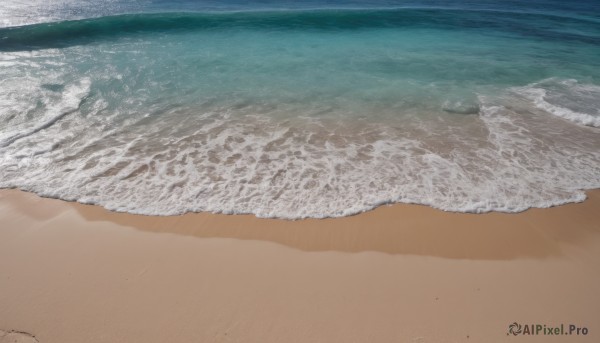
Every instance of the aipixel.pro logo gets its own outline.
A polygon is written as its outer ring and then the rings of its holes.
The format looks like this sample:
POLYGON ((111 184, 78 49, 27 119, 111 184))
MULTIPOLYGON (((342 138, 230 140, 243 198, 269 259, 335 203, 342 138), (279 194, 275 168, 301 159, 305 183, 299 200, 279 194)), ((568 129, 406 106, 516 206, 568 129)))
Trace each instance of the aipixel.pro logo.
POLYGON ((589 331, 587 327, 582 327, 572 324, 567 325, 563 324, 552 326, 544 324, 522 324, 514 322, 510 324, 509 323, 507 335, 511 335, 515 336, 522 335, 541 335, 548 336, 552 335, 556 336, 563 335, 567 335, 584 336, 588 335, 589 331))

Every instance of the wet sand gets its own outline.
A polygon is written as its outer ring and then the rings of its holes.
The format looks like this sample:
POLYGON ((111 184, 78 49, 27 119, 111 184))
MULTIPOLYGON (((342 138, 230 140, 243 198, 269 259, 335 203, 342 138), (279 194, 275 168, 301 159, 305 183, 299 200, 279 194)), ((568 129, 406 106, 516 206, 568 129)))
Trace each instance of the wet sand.
POLYGON ((597 342, 600 319, 600 190, 589 191, 586 202, 545 209, 534 209, 516 214, 464 214, 443 212, 424 206, 399 204, 386 206, 355 216, 334 219, 287 221, 240 215, 191 214, 172 217, 152 217, 110 212, 98 207, 42 198, 16 190, 0 190, 0 343, 10 333, 41 342, 488 342, 521 341, 550 342, 597 342), (575 325, 588 328, 587 336, 507 336, 508 326, 515 321, 522 324, 575 325))

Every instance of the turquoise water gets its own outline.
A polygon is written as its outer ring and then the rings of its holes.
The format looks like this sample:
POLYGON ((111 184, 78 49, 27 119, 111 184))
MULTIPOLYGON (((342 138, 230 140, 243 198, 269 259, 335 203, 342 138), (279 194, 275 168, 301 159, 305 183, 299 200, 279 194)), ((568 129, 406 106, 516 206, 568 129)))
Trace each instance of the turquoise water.
POLYGON ((300 218, 350 215, 389 202, 420 203, 447 210, 469 212, 514 211, 584 200, 583 190, 600 187, 600 18, 594 2, 572 5, 540 1, 528 5, 501 1, 438 3, 433 1, 404 3, 308 2, 302 5, 277 2, 236 3, 232 2, 111 2, 98 7, 80 0, 56 6, 14 3, 0 17, 0 105, 0 188, 18 187, 47 196, 98 204, 113 210, 165 215, 196 211, 255 214, 268 217, 300 218))

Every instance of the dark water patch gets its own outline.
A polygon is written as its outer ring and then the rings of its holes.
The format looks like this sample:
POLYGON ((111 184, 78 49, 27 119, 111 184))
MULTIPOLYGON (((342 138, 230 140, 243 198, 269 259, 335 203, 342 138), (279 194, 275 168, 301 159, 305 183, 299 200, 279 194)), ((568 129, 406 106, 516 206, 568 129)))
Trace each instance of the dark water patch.
POLYGON ((231 12, 156 13, 118 15, 89 19, 65 21, 4 28, 0 28, 0 50, 28 50, 42 48, 62 47, 90 43, 97 40, 115 39, 126 36, 167 32, 180 32, 210 30, 253 30, 282 31, 297 30, 336 31, 370 29, 402 28, 453 29, 480 29, 505 31, 548 39, 575 40, 580 42, 596 44, 600 43, 600 23, 585 19, 535 13, 519 13, 483 10, 411 9, 370 9, 330 10, 249 11, 231 12), (579 29, 571 32, 558 32, 556 27, 574 26, 579 29), (586 34, 577 34, 578 31, 586 34))

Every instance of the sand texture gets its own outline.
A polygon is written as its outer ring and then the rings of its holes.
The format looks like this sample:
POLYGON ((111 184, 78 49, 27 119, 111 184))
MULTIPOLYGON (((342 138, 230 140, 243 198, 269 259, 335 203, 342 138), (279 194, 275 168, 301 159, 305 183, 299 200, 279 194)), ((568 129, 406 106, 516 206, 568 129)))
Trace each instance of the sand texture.
POLYGON ((586 202, 547 209, 535 209, 516 214, 461 214, 444 212, 423 206, 401 204, 382 207, 360 215, 334 219, 289 221, 202 213, 171 217, 151 217, 109 212, 99 207, 41 198, 18 190, 1 190, 0 201, 0 342, 39 342, 43 343, 100 342, 403 342, 600 342, 600 190, 590 191, 586 202), (586 336, 508 336, 508 326, 512 323, 549 325, 572 324, 589 329, 586 336))

